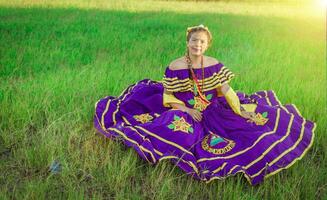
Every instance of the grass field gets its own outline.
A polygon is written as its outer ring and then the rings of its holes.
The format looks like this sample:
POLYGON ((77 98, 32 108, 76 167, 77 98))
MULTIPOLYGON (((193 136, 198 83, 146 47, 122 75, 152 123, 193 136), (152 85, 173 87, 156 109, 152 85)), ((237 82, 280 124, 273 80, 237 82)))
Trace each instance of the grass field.
POLYGON ((305 199, 327 199, 327 161, 326 61, 325 20, 322 7, 290 3, 190 2, 157 1, 151 4, 147 1, 85 1, 81 0, 69 1, 8 1, 0 0, 0 173, 0 199, 80 199, 84 198, 103 199, 305 199), (95 131, 92 123, 95 101, 107 95, 117 96, 129 85, 145 78, 160 80, 169 62, 185 53, 185 28, 202 23, 209 27, 214 37, 212 46, 206 54, 215 57, 231 69, 237 75, 231 84, 234 89, 250 93, 260 90, 274 90, 283 104, 292 103, 296 105, 304 117, 317 123, 314 145, 302 160, 280 173, 265 180, 263 184, 253 187, 240 175, 207 184, 194 180, 168 162, 162 162, 157 165, 150 165, 137 156, 134 150, 126 148, 119 142, 106 139, 95 131), (55 159, 61 163, 62 171, 57 174, 49 173, 49 167, 55 159))

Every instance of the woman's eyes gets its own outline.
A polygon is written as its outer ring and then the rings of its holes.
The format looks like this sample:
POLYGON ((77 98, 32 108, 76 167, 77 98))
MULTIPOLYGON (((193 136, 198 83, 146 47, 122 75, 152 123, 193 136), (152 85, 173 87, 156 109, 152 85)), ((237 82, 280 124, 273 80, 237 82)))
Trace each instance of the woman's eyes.
MULTIPOLYGON (((205 43, 205 41, 204 40, 200 40, 201 43, 205 43)), ((194 42, 198 40, 194 39, 192 41, 194 42)))

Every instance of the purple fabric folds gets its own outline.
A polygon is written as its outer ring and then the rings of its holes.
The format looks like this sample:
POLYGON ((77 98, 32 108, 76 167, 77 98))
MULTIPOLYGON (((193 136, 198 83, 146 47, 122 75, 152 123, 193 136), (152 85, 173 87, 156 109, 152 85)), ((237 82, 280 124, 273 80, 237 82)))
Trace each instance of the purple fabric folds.
MULTIPOLYGON (((123 139, 124 144, 135 149, 138 154, 145 160, 151 163, 156 163, 164 159, 169 159, 181 169, 192 176, 203 181, 210 182, 215 179, 223 179, 237 173, 243 173, 246 179, 253 185, 260 183, 267 177, 289 167, 302 158, 313 143, 315 123, 302 117, 295 105, 291 104, 282 105, 273 90, 259 91, 249 95, 239 91, 237 94, 242 104, 257 103, 255 112, 262 119, 263 123, 250 122, 234 113, 223 97, 218 97, 216 88, 222 84, 231 80, 234 74, 222 64, 218 64, 204 68, 205 83, 203 88, 206 97, 210 100, 211 104, 202 111, 203 117, 201 122, 195 122, 189 114, 176 109, 167 108, 163 106, 163 94, 164 88, 173 92, 176 97, 184 102, 186 106, 192 108, 194 104, 193 88, 189 81, 189 74, 187 69, 171 70, 167 67, 162 81, 157 81, 145 79, 131 85, 124 90, 120 96, 116 97, 109 96, 101 99, 97 102, 95 108, 94 125, 99 132, 110 138, 119 137, 123 139)), ((195 73, 198 77, 202 77, 202 69, 195 69, 195 73)))

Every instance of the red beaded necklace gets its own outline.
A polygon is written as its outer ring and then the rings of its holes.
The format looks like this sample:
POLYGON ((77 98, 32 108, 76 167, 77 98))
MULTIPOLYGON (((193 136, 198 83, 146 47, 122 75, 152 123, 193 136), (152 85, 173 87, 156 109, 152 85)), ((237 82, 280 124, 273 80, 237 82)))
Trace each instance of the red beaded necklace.
MULTIPOLYGON (((194 73, 191 60, 189 56, 190 55, 186 55, 186 60, 188 64, 189 69, 190 69, 193 79, 194 82, 196 82, 192 84, 198 84, 196 85, 200 86, 198 80, 198 78, 197 78, 195 73, 194 73)), ((201 83, 201 87, 202 88, 198 87, 199 88, 199 92, 203 94, 204 82, 204 71, 203 56, 201 56, 201 61, 202 77, 202 81, 201 79, 202 85, 201 83)))

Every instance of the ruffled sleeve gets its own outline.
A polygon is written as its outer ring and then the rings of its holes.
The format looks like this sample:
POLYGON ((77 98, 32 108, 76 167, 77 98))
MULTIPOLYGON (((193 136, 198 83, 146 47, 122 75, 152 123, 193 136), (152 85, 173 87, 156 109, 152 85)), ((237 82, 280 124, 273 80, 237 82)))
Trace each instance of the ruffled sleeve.
MULTIPOLYGON (((172 107, 171 104, 172 103, 176 103, 184 105, 186 104, 182 101, 176 98, 173 92, 182 91, 184 91, 180 88, 181 84, 182 86, 184 82, 179 79, 184 79, 182 74, 178 72, 171 70, 167 67, 162 81, 164 88, 165 89, 163 95, 163 105, 166 107, 172 107)), ((188 77, 185 77, 185 79, 188 79, 188 77)), ((187 80, 184 81, 187 82, 187 80)))
MULTIPOLYGON (((191 79, 189 77, 189 69, 176 70, 172 70, 167 67, 162 81, 164 88, 169 92, 179 92, 192 91, 193 87, 191 79)), ((234 73, 232 72, 225 66, 221 63, 217 63, 217 64, 204 68, 204 88, 203 86, 204 91, 209 91, 215 89, 224 84, 229 82, 234 77, 234 73)), ((203 74, 202 73, 202 69, 194 69, 194 72, 199 75, 203 74)), ((202 87, 202 81, 199 81, 200 86, 202 87)))
MULTIPOLYGON (((229 83, 235 75, 234 74, 232 71, 221 63, 218 63, 218 64, 208 70, 207 73, 210 74, 206 79, 205 77, 204 86, 204 91, 208 91, 219 88, 221 86, 226 83, 229 83)), ((200 84, 202 87, 202 84, 200 80, 200 84)))
POLYGON ((191 90, 191 82, 189 78, 188 70, 187 69, 183 70, 172 70, 167 67, 164 74, 162 82, 164 87, 166 91, 171 92, 182 92, 186 91, 191 90))

